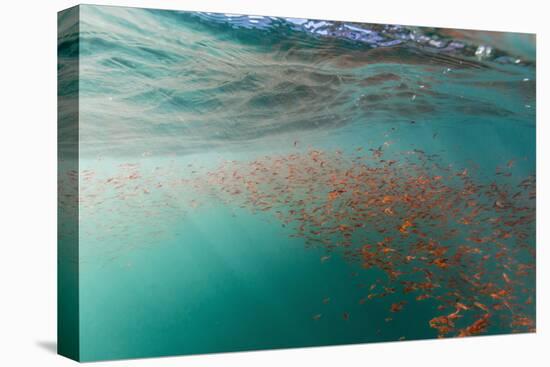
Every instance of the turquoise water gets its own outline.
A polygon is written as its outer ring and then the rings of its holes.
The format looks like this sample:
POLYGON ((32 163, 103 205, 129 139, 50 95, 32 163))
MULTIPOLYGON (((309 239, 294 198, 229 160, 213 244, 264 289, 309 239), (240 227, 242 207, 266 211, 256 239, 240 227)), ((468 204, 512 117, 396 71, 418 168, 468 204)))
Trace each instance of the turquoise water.
MULTIPOLYGON (((387 341, 534 331, 535 198, 535 43, 531 35, 306 20, 91 6, 80 6, 79 74, 79 247, 80 359, 95 360, 387 341), (442 315, 452 322, 448 330, 439 328, 442 315), (405 288, 414 281, 414 291, 405 288)), ((74 59, 71 48, 61 43, 60 71, 74 59)))

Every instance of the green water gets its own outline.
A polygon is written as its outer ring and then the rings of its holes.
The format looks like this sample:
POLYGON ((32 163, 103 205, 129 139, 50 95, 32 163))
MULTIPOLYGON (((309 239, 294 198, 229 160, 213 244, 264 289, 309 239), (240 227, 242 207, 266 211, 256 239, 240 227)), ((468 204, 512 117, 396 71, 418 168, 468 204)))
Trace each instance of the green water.
MULTIPOLYGON (((357 302, 369 292, 357 286, 367 279, 357 279, 352 274, 355 269, 341 259, 335 258, 326 263, 321 263, 322 250, 304 248, 303 239, 290 238, 270 214, 254 215, 240 208, 230 208, 214 203, 202 209, 188 210, 184 206, 166 211, 161 207, 153 216, 143 216, 142 211, 149 207, 148 201, 140 198, 138 202, 126 208, 115 207, 112 214, 101 211, 93 214, 84 209, 81 214, 81 252, 80 283, 81 324, 83 359, 93 360, 123 356, 142 357, 164 355, 352 343, 394 340, 402 336, 411 338, 434 337, 435 333, 426 328, 433 306, 429 302, 397 315, 403 325, 388 330, 384 319, 386 300, 364 306, 357 302), (342 312, 348 312, 352 315, 349 321, 342 321, 342 312), (313 322, 312 315, 323 313, 321 320, 313 322), (332 298, 328 305, 321 302, 326 297, 332 298), (113 228, 103 232, 97 228, 113 228)), ((370 278, 373 282, 380 273, 375 272, 370 278)), ((189 199, 182 195, 177 198, 183 202, 189 199)), ((146 164, 162 164, 162 160, 146 164)))
MULTIPOLYGON (((229 163, 271 162, 274 157, 307 156, 313 150, 341 154, 344 163, 383 147, 385 160, 396 160, 395 167, 407 167, 407 159, 415 150, 438 155, 434 161, 459 173, 466 169, 474 182, 485 187, 493 182, 514 187, 535 172, 535 82, 534 47, 526 35, 480 33, 453 40, 464 45, 453 49, 444 29, 434 40, 445 40, 446 49, 410 41, 392 44, 406 28, 392 34, 370 25, 353 25, 376 30, 380 38, 337 33, 334 28, 311 26, 299 20, 240 18, 219 15, 155 11, 126 8, 82 6, 80 12, 79 140, 79 253, 76 262, 79 266, 79 355, 83 361, 433 338, 439 336, 429 321, 440 314, 436 299, 414 300, 418 294, 397 292, 363 302, 364 298, 383 287, 388 278, 382 269, 347 260, 342 251, 308 245, 305 238, 296 234, 297 222, 285 223, 278 218, 276 209, 285 212, 295 207, 262 209, 238 195, 227 197, 223 186, 207 180, 229 163), (492 54, 476 55, 479 45, 494 42, 492 54), (402 311, 388 312, 391 304, 407 301, 402 311), (507 178, 494 173, 511 162, 507 178)), ((493 322, 482 335, 515 332, 509 323, 493 322)), ((351 248, 360 248, 371 234, 367 228, 355 236, 351 248)), ((528 249, 534 250, 534 222, 521 227, 527 235, 528 249)), ((511 306, 514 311, 535 318, 534 306, 511 306)), ((310 176, 305 185, 317 190, 321 176, 310 176)), ((534 265, 534 258, 518 251, 518 261, 534 265)), ((469 237, 465 234, 446 244, 454 249, 469 237)), ((534 296, 534 274, 522 296, 534 296)), ((464 317, 462 328, 474 321, 473 315, 464 317)), ((414 34, 435 34, 415 27, 414 34)), ((528 202, 527 211, 534 214, 534 201, 528 202)), ((501 269, 489 260, 487 269, 501 269)), ((319 192, 319 203, 325 200, 326 192, 319 192)), ((506 242, 511 252, 517 244, 506 242)), ((495 316, 510 311, 494 310, 495 316)))

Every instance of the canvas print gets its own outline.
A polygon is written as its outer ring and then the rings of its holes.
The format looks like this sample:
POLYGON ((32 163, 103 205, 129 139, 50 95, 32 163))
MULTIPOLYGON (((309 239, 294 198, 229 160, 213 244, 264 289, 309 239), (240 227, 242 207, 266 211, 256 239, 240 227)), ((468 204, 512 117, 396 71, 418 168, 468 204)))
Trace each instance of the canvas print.
POLYGON ((58 14, 58 152, 59 156, 58 255, 58 353, 83 362, 117 359, 535 332, 536 86, 536 47, 534 34, 482 31, 263 16, 80 5, 58 14))

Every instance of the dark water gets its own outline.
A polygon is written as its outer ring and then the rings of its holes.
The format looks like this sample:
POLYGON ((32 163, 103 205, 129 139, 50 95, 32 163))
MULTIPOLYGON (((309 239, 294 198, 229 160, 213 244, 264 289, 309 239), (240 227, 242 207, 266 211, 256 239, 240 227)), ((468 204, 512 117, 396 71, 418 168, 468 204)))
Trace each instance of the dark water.
MULTIPOLYGON (((60 40, 60 73, 66 72, 79 56, 79 173, 68 173, 67 180, 79 180, 80 347, 82 360, 107 359, 460 336, 535 331, 535 43, 532 35, 214 14, 176 12, 112 7, 80 6, 80 49, 76 55, 72 38, 60 40)), ((75 98, 74 80, 60 87, 61 102, 75 98)), ((61 135, 73 133, 62 124, 61 135)))

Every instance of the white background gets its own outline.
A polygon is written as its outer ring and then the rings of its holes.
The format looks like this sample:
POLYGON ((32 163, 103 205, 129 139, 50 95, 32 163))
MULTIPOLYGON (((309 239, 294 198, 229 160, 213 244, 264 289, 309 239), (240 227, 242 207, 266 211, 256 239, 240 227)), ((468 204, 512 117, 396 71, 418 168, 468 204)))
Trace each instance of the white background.
MULTIPOLYGON (((0 17, 0 74, 1 100, 0 109, 0 280, 0 366, 69 366, 75 363, 54 353, 56 337, 56 12, 78 3, 73 1, 56 0, 28 1, 2 1, 0 17)), ((544 161, 549 158, 548 128, 549 82, 548 77, 550 65, 548 46, 550 26, 545 1, 440 0, 436 1, 406 0, 341 0, 333 1, 263 0, 237 0, 107 1, 95 0, 97 4, 123 5, 186 10, 197 10, 371 22, 529 32, 537 32, 537 147, 538 213, 537 256, 537 334, 412 342, 385 343, 355 346, 331 347, 110 362, 93 364, 99 366, 279 366, 283 365, 350 366, 395 366, 399 364, 431 366, 532 366, 549 365, 550 357, 548 281, 549 267, 547 244, 550 233, 549 173, 544 161)))

